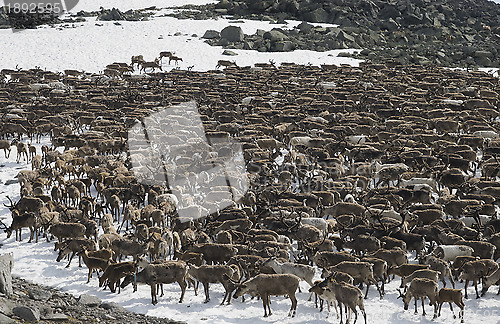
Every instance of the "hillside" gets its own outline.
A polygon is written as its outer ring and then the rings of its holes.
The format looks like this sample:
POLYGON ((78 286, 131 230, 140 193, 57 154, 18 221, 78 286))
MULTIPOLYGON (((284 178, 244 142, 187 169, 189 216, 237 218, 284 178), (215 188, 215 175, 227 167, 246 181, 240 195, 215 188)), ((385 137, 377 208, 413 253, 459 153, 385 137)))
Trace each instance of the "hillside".
MULTIPOLYGON (((343 48, 354 48, 363 49, 358 58, 380 61, 391 59, 401 63, 428 64, 450 66, 471 66, 494 67, 500 66, 499 54, 500 46, 500 5, 488 0, 437 1, 417 0, 327 0, 274 0, 270 1, 250 0, 245 1, 221 0, 218 4, 196 7, 202 11, 193 16, 205 16, 207 12, 246 18, 269 20, 280 22, 291 19, 314 23, 332 23, 339 27, 315 28, 307 23, 290 31, 277 29, 286 36, 287 46, 262 46, 258 41, 260 35, 246 36, 243 44, 229 44, 237 48, 245 47, 262 51, 288 51, 296 49, 308 49, 320 51, 343 48)), ((224 43, 213 43, 218 46, 224 43)), ((179 16, 187 16, 184 12, 179 16)))

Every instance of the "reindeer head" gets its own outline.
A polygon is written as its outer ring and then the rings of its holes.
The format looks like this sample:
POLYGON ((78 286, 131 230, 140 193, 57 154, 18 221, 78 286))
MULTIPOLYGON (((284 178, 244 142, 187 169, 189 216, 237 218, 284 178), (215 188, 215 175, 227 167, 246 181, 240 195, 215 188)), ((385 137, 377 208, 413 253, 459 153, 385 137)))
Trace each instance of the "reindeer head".
POLYGON ((411 300, 411 295, 407 292, 403 294, 400 289, 397 289, 399 296, 396 298, 402 298, 404 303, 404 310, 408 310, 409 303, 411 300))
POLYGON ((2 228, 7 234, 7 238, 11 238, 10 237, 12 233, 13 232, 11 227, 7 227, 1 220, 0 222, 0 228, 2 228))

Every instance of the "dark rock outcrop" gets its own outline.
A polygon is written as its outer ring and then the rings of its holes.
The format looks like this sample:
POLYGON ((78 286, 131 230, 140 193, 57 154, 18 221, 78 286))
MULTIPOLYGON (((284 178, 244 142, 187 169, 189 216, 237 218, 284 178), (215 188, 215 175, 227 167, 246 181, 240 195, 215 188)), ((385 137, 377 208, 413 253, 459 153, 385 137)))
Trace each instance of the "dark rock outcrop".
POLYGON ((500 67, 500 4, 485 0, 466 0, 462 1, 444 0, 438 2, 427 0, 296 0, 247 0, 243 1, 223 0, 217 4, 198 7, 203 14, 190 13, 191 18, 217 14, 219 9, 240 18, 267 20, 281 23, 288 19, 305 21, 295 28, 279 30, 285 39, 277 40, 257 34, 247 35, 240 42, 221 42, 216 39, 207 40, 210 44, 232 48, 242 48, 263 51, 287 51, 293 49, 306 49, 320 51, 350 48, 367 49, 355 57, 379 61, 391 59, 404 64, 410 63, 429 64, 445 66, 469 66, 500 67), (315 23, 319 22, 337 24, 336 28, 315 27, 307 22, 315 23), (473 50, 463 50, 472 46, 473 50))

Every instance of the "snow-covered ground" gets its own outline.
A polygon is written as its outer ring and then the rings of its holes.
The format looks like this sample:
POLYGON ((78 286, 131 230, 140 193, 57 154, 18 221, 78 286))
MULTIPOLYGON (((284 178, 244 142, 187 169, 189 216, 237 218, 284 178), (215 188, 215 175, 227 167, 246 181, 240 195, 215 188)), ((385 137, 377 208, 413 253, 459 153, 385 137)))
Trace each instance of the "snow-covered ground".
MULTIPOLYGON (((29 231, 24 229, 22 242, 15 241, 15 234, 7 240, 5 232, 0 233, 0 254, 13 253, 15 261, 13 274, 33 282, 54 287, 78 296, 84 293, 95 295, 103 300, 117 302, 132 311, 158 317, 165 317, 193 323, 329 323, 337 321, 333 309, 330 318, 326 318, 327 311, 320 313, 314 306, 314 301, 308 301, 307 283, 301 282, 302 292, 297 294, 298 304, 297 315, 294 319, 287 316, 291 303, 283 297, 272 297, 272 305, 273 315, 267 318, 263 318, 263 309, 261 301, 247 299, 245 303, 238 300, 229 305, 220 306, 224 291, 221 284, 212 284, 210 290, 211 301, 207 304, 203 304, 204 298, 201 286, 197 297, 192 289, 188 289, 183 303, 179 304, 180 289, 177 284, 165 285, 165 296, 159 298, 159 304, 152 306, 149 287, 140 285, 137 292, 133 293, 130 286, 122 290, 120 295, 98 287, 98 280, 96 276, 87 284, 87 267, 79 268, 76 257, 69 268, 65 268, 67 261, 56 262, 57 254, 53 249, 54 245, 41 238, 38 243, 28 243, 29 231)), ((365 303, 368 323, 459 323, 452 316, 448 306, 444 304, 441 317, 432 321, 432 307, 426 303, 427 315, 422 317, 420 302, 418 315, 413 313, 413 301, 408 311, 403 311, 403 303, 398 297, 399 278, 384 287, 387 293, 381 301, 374 286, 370 288, 369 296, 365 303)), ((30 165, 24 162, 16 163, 16 150, 14 146, 9 159, 0 152, 0 220, 9 225, 11 221, 10 213, 3 204, 8 202, 7 195, 15 201, 19 200, 19 184, 12 183, 19 171, 23 169, 31 169, 30 165)), ((497 287, 492 287, 485 297, 476 300, 473 286, 468 288, 471 299, 466 300, 465 323, 499 324, 500 316, 500 298, 496 295, 497 287)), ((39 153, 41 144, 51 144, 46 137, 41 143, 35 144, 39 153)), ((414 252, 408 258, 414 263, 414 252)), ((320 274, 318 270, 315 279, 319 279, 320 274)), ((463 288, 463 284, 458 284, 458 288, 463 288)), ((454 307, 456 313, 458 307, 454 307)))
MULTIPOLYGON (((43 69, 58 71, 66 69, 75 69, 90 72, 103 71, 106 65, 115 62, 129 62, 132 55, 143 55, 146 61, 153 61, 161 51, 171 51, 184 60, 177 65, 168 66, 168 61, 164 60, 163 65, 164 71, 177 67, 184 69, 191 66, 194 70, 203 71, 214 69, 219 59, 235 61, 239 66, 248 66, 258 62, 265 63, 272 59, 278 64, 282 62, 294 62, 300 64, 345 64, 358 65, 359 60, 336 56, 341 52, 352 52, 352 50, 336 50, 324 52, 318 52, 302 50, 282 53, 263 53, 245 50, 233 50, 238 56, 222 55, 224 48, 209 45, 201 38, 208 29, 220 31, 227 26, 232 25, 240 26, 246 34, 254 34, 257 29, 270 30, 277 27, 290 29, 301 22, 290 21, 285 25, 278 25, 267 22, 248 20, 233 21, 222 18, 211 20, 180 20, 175 18, 160 16, 173 9, 163 9, 155 14, 150 20, 138 22, 120 21, 118 25, 111 21, 96 21, 96 17, 86 18, 87 22, 68 25, 64 28, 43 26, 35 30, 27 30, 15 33, 8 29, 0 30, 0 45, 4 50, 0 51, 0 68, 31 68, 38 66, 43 69), (32 50, 35 44, 37 50, 32 50)), ((81 9, 90 10, 98 10, 101 5, 107 8, 117 7, 124 10, 132 8, 143 8, 155 5, 161 8, 182 4, 182 1, 157 1, 137 2, 132 7, 112 0, 107 6, 94 2, 87 3, 83 1, 71 12, 76 12, 81 9)), ((205 1, 197 0, 197 5, 205 1)))
MULTIPOLYGON (((192 289, 188 289, 183 303, 179 304, 180 289, 177 284, 165 285, 165 296, 159 298, 159 304, 152 306, 149 287, 140 285, 136 293, 132 293, 132 287, 127 287, 119 294, 114 294, 109 291, 98 288, 98 281, 95 275, 87 285, 87 267, 79 268, 76 257, 69 268, 65 268, 66 261, 55 262, 57 255, 53 248, 53 241, 49 243, 44 239, 40 239, 38 243, 28 243, 29 232, 25 229, 22 242, 15 242, 14 235, 7 239, 5 233, 0 233, 1 253, 13 253, 15 260, 13 274, 34 282, 58 288, 77 296, 84 293, 95 295, 104 300, 117 302, 132 311, 154 316, 171 318, 192 323, 326 323, 337 322, 333 309, 330 318, 326 318, 327 311, 320 313, 314 306, 314 301, 308 301, 308 284, 301 282, 302 293, 297 293, 298 304, 297 315, 294 319, 287 316, 291 303, 283 297, 272 297, 272 305, 273 315, 267 318, 263 318, 263 309, 261 301, 247 299, 245 303, 238 300, 229 305, 220 306, 224 291, 221 284, 212 284, 210 290, 211 301, 207 304, 203 303, 204 297, 201 287, 197 297, 192 289)), ((422 317, 420 303, 418 315, 413 314, 413 302, 408 311, 404 311, 401 299, 397 299, 399 280, 397 279, 386 285, 386 296, 381 301, 375 288, 371 286, 368 298, 365 302, 368 323, 458 323, 458 319, 454 320, 448 306, 444 304, 441 317, 432 322, 432 307, 426 305, 427 315, 422 317)), ((486 296, 478 300, 474 299, 474 289, 469 287, 470 300, 466 300, 465 323, 498 324, 500 316, 500 298, 495 294, 497 289, 493 286, 486 296)), ((15 146, 8 160, 0 152, 0 219, 8 225, 11 221, 10 214, 3 204, 8 202, 6 196, 10 196, 15 202, 19 197, 19 187, 17 183, 6 185, 6 181, 15 179, 16 174, 22 169, 29 169, 30 165, 23 162, 16 164, 16 151, 15 146)), ((48 139, 44 139, 37 147, 39 152, 41 144, 49 144, 48 139)), ((413 253, 409 259, 415 258, 413 253)), ((318 270, 316 280, 320 275, 318 270)))
MULTIPOLYGON (((91 72, 102 71, 106 65, 115 61, 129 62, 132 55, 141 54, 150 61, 162 51, 173 51, 184 60, 178 67, 194 66, 194 70, 213 70, 218 60, 223 59, 235 60, 238 65, 243 66, 273 59, 276 63, 291 62, 302 64, 359 64, 358 60, 336 57, 338 53, 346 50, 324 52, 300 51, 285 53, 262 53, 234 49, 238 56, 222 56, 223 48, 210 46, 199 39, 207 29, 221 30, 228 25, 237 25, 242 27, 245 33, 252 34, 258 29, 270 30, 275 27, 292 28, 299 22, 290 22, 285 26, 256 21, 232 22, 227 19, 197 21, 155 16, 147 22, 120 22, 119 26, 111 22, 97 22, 93 19, 64 28, 45 27, 13 34, 10 30, 0 30, 0 68, 32 68, 36 66, 50 70, 76 69, 91 72)), ((54 262, 57 256, 53 249, 53 242, 28 243, 28 233, 25 228, 22 242, 16 242, 13 236, 7 240, 5 232, 0 234, 0 253, 14 253, 15 263, 13 274, 31 281, 62 289, 77 296, 84 293, 93 294, 107 301, 116 301, 132 311, 194 323, 329 323, 337 321, 334 314, 326 320, 326 311, 319 313, 312 302, 308 302, 307 283, 301 283, 302 293, 297 294, 299 303, 296 318, 287 318, 290 301, 282 297, 272 297, 273 316, 264 319, 262 303, 256 300, 235 301, 229 306, 219 306, 224 291, 220 284, 211 284, 211 302, 204 304, 203 291, 196 297, 192 289, 187 291, 184 303, 177 303, 181 289, 175 284, 165 286, 165 296, 159 298, 159 302, 155 307, 151 304, 149 287, 139 286, 139 291, 133 294, 130 286, 117 295, 98 288, 97 278, 93 278, 90 283, 86 284, 87 272, 85 267, 79 268, 75 259, 70 268, 65 268, 65 263, 54 262)), ((422 318, 420 304, 418 316, 413 314, 413 304, 408 311, 404 311, 396 289, 399 282, 395 280, 386 286, 387 295, 381 301, 373 286, 365 303, 369 323, 432 323, 431 307, 426 305, 428 315, 422 318)), ((16 151, 14 147, 9 160, 0 151, 0 217, 5 223, 10 224, 10 214, 3 204, 8 202, 6 195, 15 200, 19 199, 19 184, 5 185, 6 181, 12 180, 21 169, 31 169, 30 165, 15 162, 16 151)), ((500 323, 500 298, 494 294, 496 288, 479 300, 472 298, 466 302, 465 323, 500 323)), ((82 1, 71 11, 88 10, 98 10, 100 6, 107 8, 117 7, 121 10, 136 9, 154 6, 162 8, 186 4, 183 0, 151 1, 119 0, 107 0, 105 5, 97 1, 82 1)), ((442 323, 454 323, 448 306, 444 304, 441 317, 433 322, 442 323)), ((190 0, 191 3, 199 4, 211 2, 204 0, 190 0)), ((174 68, 165 63, 164 70, 174 68)), ((469 295, 474 296, 473 288, 469 288, 469 295)))

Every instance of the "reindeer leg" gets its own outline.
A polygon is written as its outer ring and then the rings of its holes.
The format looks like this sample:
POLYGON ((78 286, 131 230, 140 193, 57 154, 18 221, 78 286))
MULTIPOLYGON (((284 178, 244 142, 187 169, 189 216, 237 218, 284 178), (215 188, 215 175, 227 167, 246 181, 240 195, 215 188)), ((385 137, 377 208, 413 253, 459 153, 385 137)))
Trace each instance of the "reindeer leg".
POLYGON ((478 293, 477 284, 477 280, 474 280, 474 285, 476 293, 476 299, 479 299, 480 297, 478 293))
POLYGON ((468 299, 467 288, 469 280, 465 280, 465 286, 464 291, 465 289, 465 296, 463 296, 467 299, 468 299))
POLYGON ((70 256, 68 264, 67 263, 66 268, 68 268, 69 267, 73 257, 74 257, 75 253, 76 252, 72 252, 71 256, 70 256))
POLYGON ((151 292, 152 304, 155 305, 157 304, 156 291, 156 283, 152 283, 150 284, 151 290, 151 292))
POLYGON ((338 303, 340 310, 340 320, 341 318, 340 324, 344 323, 343 322, 343 314, 342 309, 342 305, 340 302, 338 303))
POLYGON ((206 299, 205 297, 205 299, 204 303, 208 303, 210 299, 209 296, 209 283, 207 282, 203 282, 204 290, 206 299))
POLYGON ((265 317, 269 316, 267 314, 267 302, 265 294, 263 297, 262 295, 262 300, 265 313, 264 312, 264 317, 265 317))
POLYGON ((456 314, 455 316, 453 309, 452 304, 450 301, 449 304, 451 311, 453 315, 453 318, 456 319, 456 314))
POLYGON ((421 297, 421 300, 423 312, 423 316, 427 315, 426 314, 424 305, 424 301, 425 297, 421 297))
POLYGON ((383 289, 381 290, 379 286, 377 281, 375 279, 374 284, 375 284, 381 300, 382 298, 383 300, 383 296, 384 294, 383 289))

